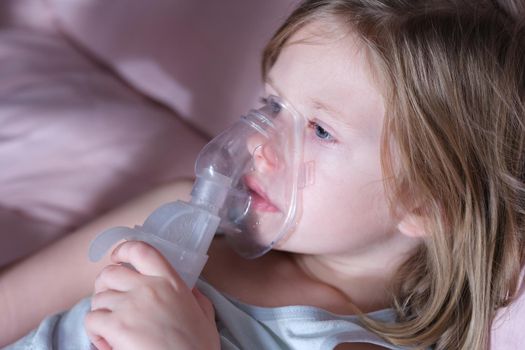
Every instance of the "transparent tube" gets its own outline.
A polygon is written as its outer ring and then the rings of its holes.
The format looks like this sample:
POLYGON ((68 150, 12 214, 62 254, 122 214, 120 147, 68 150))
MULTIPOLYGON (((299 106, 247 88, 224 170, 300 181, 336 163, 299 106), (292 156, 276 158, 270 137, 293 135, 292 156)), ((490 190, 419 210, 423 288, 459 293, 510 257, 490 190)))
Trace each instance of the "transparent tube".
POLYGON ((105 231, 95 238, 90 247, 89 256, 92 261, 98 261, 106 254, 108 249, 120 240, 138 240, 146 242, 160 251, 181 276, 189 288, 193 288, 208 258, 207 252, 220 221, 217 214, 223 204, 231 183, 230 179, 212 171, 208 168, 204 168, 198 175, 192 191, 192 199, 190 203, 179 201, 165 204, 154 211, 145 221, 143 225, 132 228, 122 227, 116 227, 105 231))
POLYGON ((92 243, 89 254, 91 260, 97 261, 119 240, 141 240, 153 245, 166 257, 191 288, 194 284, 207 260, 207 253, 215 232, 219 229, 226 235, 231 246, 242 256, 252 258, 262 255, 292 231, 300 215, 301 188, 312 182, 313 166, 306 167, 302 160, 305 120, 295 109, 276 96, 270 96, 263 107, 251 111, 237 122, 206 145, 198 156, 195 167, 196 178, 191 194, 191 202, 178 201, 166 204, 155 210, 141 226, 112 228, 100 234, 92 243), (257 166, 258 161, 268 161, 264 167, 257 166))

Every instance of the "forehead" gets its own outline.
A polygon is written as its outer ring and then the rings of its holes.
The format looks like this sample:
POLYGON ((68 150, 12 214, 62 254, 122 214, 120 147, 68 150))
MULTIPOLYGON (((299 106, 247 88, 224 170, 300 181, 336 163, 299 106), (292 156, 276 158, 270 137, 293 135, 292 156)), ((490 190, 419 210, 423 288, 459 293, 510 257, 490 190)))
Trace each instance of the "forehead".
POLYGON ((377 85, 373 80, 366 50, 355 34, 318 23, 312 23, 304 27, 296 33, 287 41, 274 65, 270 70, 267 79, 270 85, 299 109, 304 108, 308 110, 304 113, 310 113, 309 108, 314 108, 312 103, 316 101, 328 106, 340 117, 352 124, 361 128, 370 129, 376 129, 381 126, 383 111, 383 101, 377 85))

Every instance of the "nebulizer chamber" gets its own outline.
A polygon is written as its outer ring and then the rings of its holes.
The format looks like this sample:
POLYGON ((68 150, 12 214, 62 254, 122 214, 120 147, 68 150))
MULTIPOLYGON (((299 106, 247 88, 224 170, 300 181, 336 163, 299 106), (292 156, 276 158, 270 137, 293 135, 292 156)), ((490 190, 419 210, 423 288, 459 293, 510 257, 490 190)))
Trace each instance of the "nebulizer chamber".
POLYGON ((207 252, 217 229, 225 233, 234 249, 246 257, 254 257, 264 254, 293 227, 297 215, 298 185, 301 169, 302 143, 305 120, 285 102, 277 97, 271 96, 262 108, 250 112, 231 127, 209 142, 199 154, 195 167, 196 177, 189 202, 180 201, 164 204, 149 215, 143 224, 132 227, 115 227, 103 232, 95 238, 90 247, 89 256, 92 261, 100 260, 110 247, 121 240, 141 240, 157 248, 171 264, 189 287, 193 287, 207 260, 207 252), (253 206, 254 189, 245 183, 245 177, 255 178, 258 183, 258 190, 262 189, 279 210, 274 212, 259 212, 253 206), (261 174, 254 159, 264 148, 271 149, 273 161, 278 163, 270 174, 261 174))

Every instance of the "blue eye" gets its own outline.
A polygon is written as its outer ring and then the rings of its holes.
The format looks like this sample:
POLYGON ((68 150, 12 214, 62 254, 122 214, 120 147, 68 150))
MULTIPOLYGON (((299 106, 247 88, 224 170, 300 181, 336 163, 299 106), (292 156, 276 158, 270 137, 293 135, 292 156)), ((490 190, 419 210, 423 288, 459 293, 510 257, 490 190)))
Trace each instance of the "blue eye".
POLYGON ((317 125, 315 129, 316 133, 317 136, 322 139, 329 139, 331 136, 327 131, 320 126, 317 125))
POLYGON ((323 141, 333 142, 335 141, 332 135, 321 126, 317 123, 313 121, 309 121, 308 123, 308 127, 312 129, 313 129, 317 138, 323 141))

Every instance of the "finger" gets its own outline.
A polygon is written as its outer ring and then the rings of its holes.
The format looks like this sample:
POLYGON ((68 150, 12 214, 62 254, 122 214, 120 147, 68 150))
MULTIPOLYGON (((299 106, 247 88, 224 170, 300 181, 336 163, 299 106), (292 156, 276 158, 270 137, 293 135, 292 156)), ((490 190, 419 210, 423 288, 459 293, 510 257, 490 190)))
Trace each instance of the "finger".
POLYGON ((126 295, 125 293, 112 290, 108 290, 103 292, 98 293, 92 296, 91 301, 91 311, 100 310, 105 310, 114 311, 122 302, 125 299, 126 295))
POLYGON ((114 262, 131 264, 137 271, 145 275, 165 278, 172 282, 177 286, 185 284, 180 277, 172 267, 168 261, 164 258, 160 252, 150 245, 141 241, 126 241, 116 247, 112 254, 112 259, 114 262))
POLYGON ((111 350, 112 348, 109 344, 100 333, 104 331, 105 327, 104 325, 107 325, 107 321, 111 312, 106 310, 96 310, 88 313, 84 320, 84 324, 87 336, 93 344, 99 350, 111 350))
POLYGON ((108 290, 114 290, 124 292, 135 288, 141 284, 141 275, 137 272, 121 265, 108 265, 103 269, 95 280, 94 293, 99 293, 108 290))
POLYGON ((208 319, 209 320, 214 322, 215 320, 215 311, 212 302, 201 292, 196 288, 195 287, 192 291, 192 292, 199 305, 208 319))

